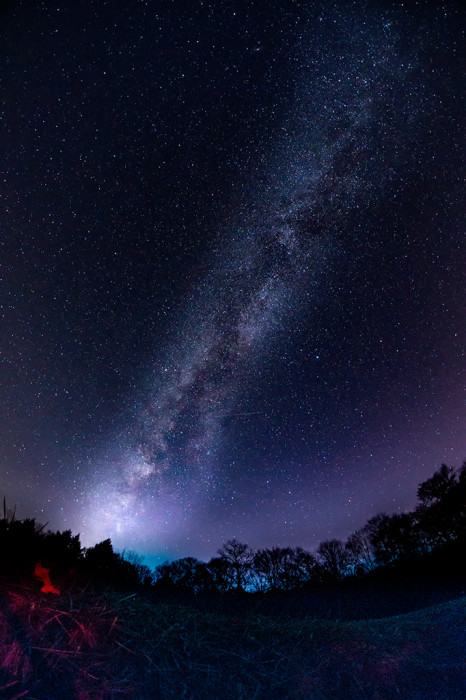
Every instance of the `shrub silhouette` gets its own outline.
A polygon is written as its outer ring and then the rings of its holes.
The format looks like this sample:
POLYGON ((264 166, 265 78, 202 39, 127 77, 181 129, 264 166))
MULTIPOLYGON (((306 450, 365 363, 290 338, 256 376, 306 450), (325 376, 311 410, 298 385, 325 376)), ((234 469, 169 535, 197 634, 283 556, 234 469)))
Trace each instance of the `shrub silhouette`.
POLYGON ((0 522, 0 555, 4 570, 9 572, 15 575, 24 573, 33 569, 40 550, 40 536, 36 529, 35 522, 33 519, 18 520, 8 520, 4 518, 0 522))
POLYGON ((84 573, 89 579, 98 584, 102 584, 116 588, 122 588, 139 587, 145 583, 147 584, 147 571, 125 559, 124 556, 114 551, 111 541, 109 538, 85 550, 82 567, 84 573))
POLYGON ((82 552, 79 535, 73 536, 70 530, 60 532, 55 532, 49 531, 43 535, 39 535, 39 558, 45 566, 53 566, 58 574, 62 574, 78 567, 82 559, 82 552))

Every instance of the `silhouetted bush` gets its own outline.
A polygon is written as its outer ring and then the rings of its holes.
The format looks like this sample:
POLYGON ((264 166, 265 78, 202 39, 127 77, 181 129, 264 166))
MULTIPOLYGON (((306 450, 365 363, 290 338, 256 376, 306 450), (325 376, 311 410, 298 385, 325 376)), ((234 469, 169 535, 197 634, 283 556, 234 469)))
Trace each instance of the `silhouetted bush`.
POLYGON ((44 535, 39 535, 39 559, 44 566, 54 567, 57 573, 63 574, 79 566, 82 559, 82 552, 79 535, 73 536, 70 530, 60 532, 55 532, 49 531, 44 535))
POLYGON ((81 566, 82 572, 87 579, 98 585, 102 585, 119 589, 136 589, 147 588, 153 585, 154 577, 149 568, 142 563, 142 558, 131 553, 126 556, 115 551, 109 538, 85 550, 81 566))
POLYGON ((4 574, 19 574, 32 570, 39 556, 40 548, 40 535, 36 530, 34 519, 16 520, 8 520, 4 518, 0 522, 0 559, 4 574))

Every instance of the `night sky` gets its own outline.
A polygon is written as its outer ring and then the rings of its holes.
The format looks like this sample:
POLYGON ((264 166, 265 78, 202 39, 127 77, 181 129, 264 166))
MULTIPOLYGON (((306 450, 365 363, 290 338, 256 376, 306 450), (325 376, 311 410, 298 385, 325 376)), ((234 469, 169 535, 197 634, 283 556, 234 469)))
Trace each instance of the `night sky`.
POLYGON ((37 2, 4 2, 0 11, 1 157, 0 493, 21 517, 32 517, 54 529, 73 529, 86 547, 110 536, 117 549, 135 550, 156 560, 190 555, 208 559, 233 536, 253 547, 300 545, 312 551, 322 539, 345 538, 379 511, 398 512, 414 507, 417 485, 443 463, 458 467, 466 456, 464 376, 466 258, 463 240, 462 59, 464 17, 457 2, 353 2, 156 0, 37 2))

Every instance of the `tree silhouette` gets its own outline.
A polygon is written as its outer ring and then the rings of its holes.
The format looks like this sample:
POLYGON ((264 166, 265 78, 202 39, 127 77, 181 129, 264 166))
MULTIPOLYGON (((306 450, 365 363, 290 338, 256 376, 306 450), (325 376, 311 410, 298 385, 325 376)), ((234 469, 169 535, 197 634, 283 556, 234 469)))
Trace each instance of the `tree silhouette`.
POLYGON ((374 551, 376 561, 378 564, 386 566, 391 565, 400 560, 405 561, 419 554, 422 550, 420 539, 417 529, 415 519, 412 513, 403 513, 390 516, 384 514, 380 514, 369 521, 371 528, 371 540, 374 551))
POLYGON ((121 557, 133 567, 141 584, 146 587, 151 586, 154 582, 154 574, 148 566, 144 564, 144 557, 131 550, 129 551, 122 551, 121 557))
POLYGON ((252 566, 253 557, 253 553, 247 544, 241 543, 235 539, 226 542, 218 551, 219 556, 227 565, 228 576, 230 580, 232 588, 239 591, 245 589, 245 585, 252 566))
POLYGON ((376 565, 376 560, 371 539, 371 528, 366 525, 355 532, 348 538, 346 545, 347 552, 349 561, 349 565, 352 569, 353 573, 359 575, 374 569, 376 565))
POLYGON ((350 558, 348 552, 344 543, 337 539, 322 541, 318 548, 317 553, 319 561, 324 570, 333 578, 340 579, 344 576, 347 570, 350 558))
POLYGON ((419 503, 414 512, 393 514, 379 513, 349 537, 346 543, 336 539, 326 540, 319 545, 315 556, 301 548, 279 547, 261 549, 254 553, 248 545, 231 538, 207 564, 190 556, 162 564, 153 573, 134 552, 120 554, 114 551, 110 538, 82 551, 78 535, 73 536, 70 530, 59 532, 44 531, 33 519, 18 520, 15 513, 7 512, 5 498, 3 502, 3 515, 0 519, 0 546, 4 574, 15 577, 32 576, 34 571, 50 569, 53 578, 56 573, 68 575, 71 570, 84 575, 92 582, 119 587, 155 587, 159 590, 189 592, 195 594, 202 592, 253 591, 294 591, 310 583, 341 579, 350 574, 362 575, 376 568, 391 567, 426 558, 430 566, 446 566, 452 571, 457 571, 466 545, 466 461, 459 470, 444 464, 417 488, 419 503))
POLYGON ((254 556, 252 568, 258 579, 259 587, 269 591, 284 590, 292 590, 300 587, 311 580, 315 573, 316 565, 315 557, 301 548, 283 548, 275 547, 271 549, 260 549, 254 556))
POLYGON ((456 485, 455 470, 442 463, 441 468, 435 472, 433 476, 420 484, 417 492, 417 496, 420 501, 427 505, 444 500, 452 488, 456 485))
POLYGON ((414 514, 424 545, 424 549, 429 551, 465 536, 466 532, 466 461, 458 471, 443 464, 439 470, 430 478, 420 484, 417 493, 420 503, 414 514))
POLYGON ((156 588, 167 591, 174 590, 185 592, 197 593, 210 587, 210 579, 206 570, 206 565, 195 558, 191 557, 186 557, 157 566, 155 570, 156 588))
POLYGON ((207 564, 206 567, 209 579, 211 590, 222 593, 233 589, 230 564, 221 556, 212 558, 207 564))
POLYGON ((114 551, 112 544, 110 539, 106 539, 85 551, 83 566, 84 571, 88 577, 96 583, 100 583, 113 586, 117 588, 140 587, 143 582, 139 576, 138 567, 128 561, 120 554, 114 551))
POLYGON ((293 567, 293 550, 290 548, 283 548, 275 547, 271 549, 261 549, 255 555, 253 561, 253 568, 255 572, 259 574, 260 579, 268 590, 285 590, 290 587, 291 571, 293 567))

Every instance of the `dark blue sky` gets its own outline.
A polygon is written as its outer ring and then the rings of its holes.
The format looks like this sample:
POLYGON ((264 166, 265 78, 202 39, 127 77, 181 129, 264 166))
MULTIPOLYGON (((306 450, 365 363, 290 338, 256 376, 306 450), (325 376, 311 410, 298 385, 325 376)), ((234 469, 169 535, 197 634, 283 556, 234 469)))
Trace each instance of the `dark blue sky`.
POLYGON ((6 3, 1 16, 2 139, 1 330, 0 488, 20 513, 81 534, 84 545, 110 536, 116 546, 163 558, 190 555, 209 558, 225 540, 235 536, 253 546, 300 545, 311 549, 328 537, 345 537, 373 515, 413 507, 417 485, 444 462, 457 467, 466 456, 464 396, 465 298, 462 187, 464 172, 460 136, 463 119, 460 67, 464 16, 457 3, 246 2, 6 3))

